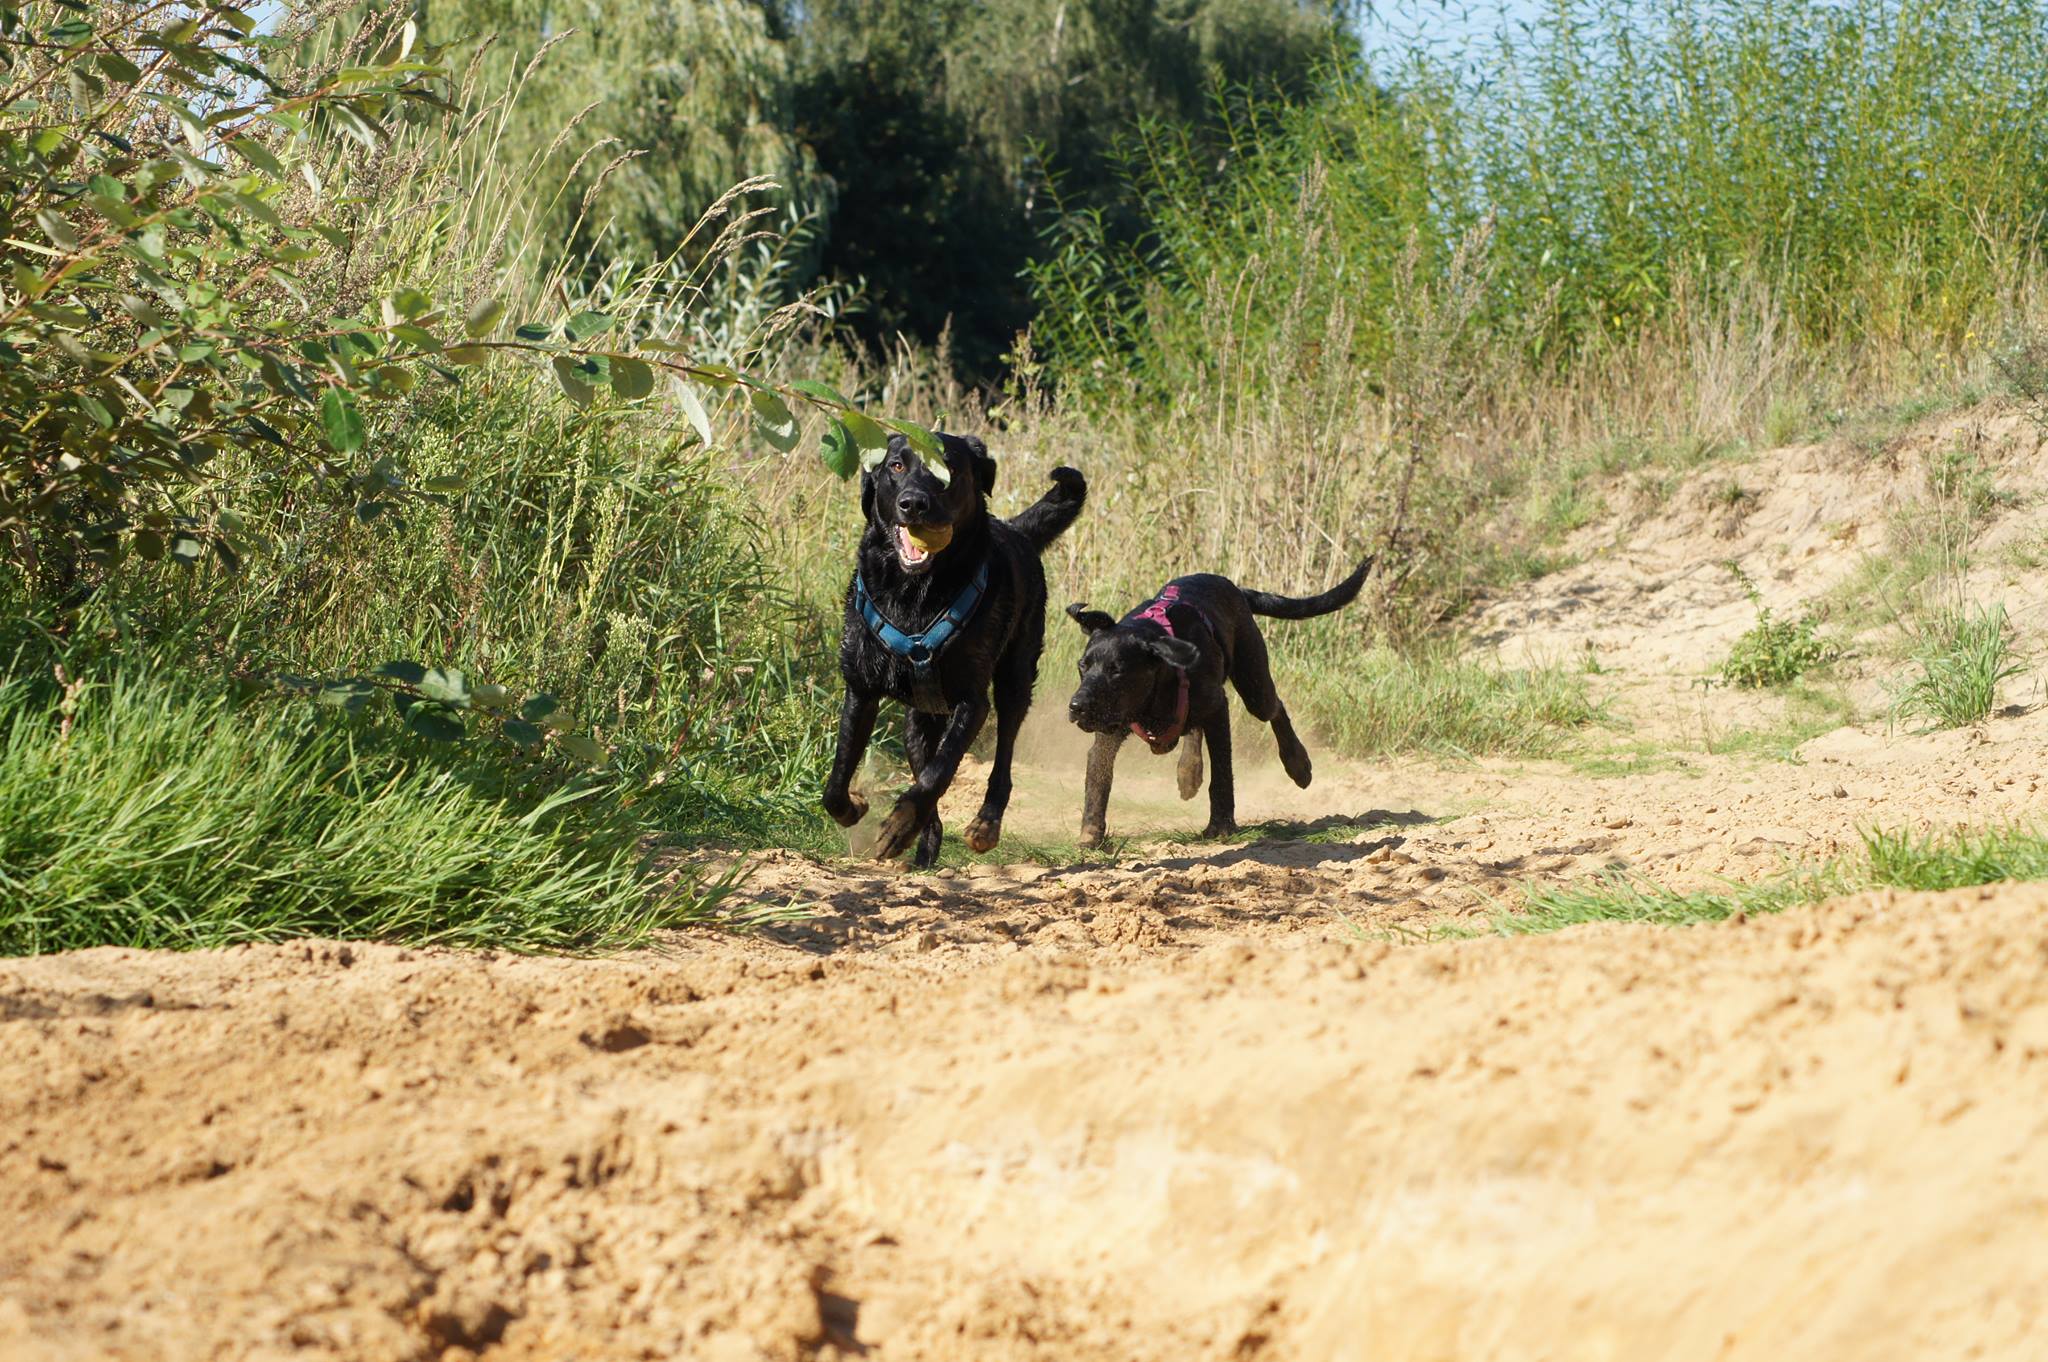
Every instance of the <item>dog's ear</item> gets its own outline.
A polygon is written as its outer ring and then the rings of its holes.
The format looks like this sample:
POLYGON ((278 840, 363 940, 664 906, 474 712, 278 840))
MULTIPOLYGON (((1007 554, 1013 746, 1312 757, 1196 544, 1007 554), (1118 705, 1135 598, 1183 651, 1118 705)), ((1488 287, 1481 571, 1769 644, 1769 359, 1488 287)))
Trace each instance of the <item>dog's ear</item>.
POLYGON ((1146 646, 1154 653, 1173 667, 1183 670, 1190 668, 1199 660, 1200 650, 1194 643, 1186 639, 1162 635, 1146 639, 1146 646))
POLYGON ((871 470, 865 470, 861 475, 861 507, 864 520, 872 523, 874 519, 875 488, 876 474, 871 470))
POLYGON ((997 471, 996 461, 988 452, 985 444, 980 438, 969 435, 961 438, 968 451, 978 489, 984 497, 993 494, 997 471))
POLYGON ((1115 627, 1115 621, 1105 612, 1089 609, 1085 604, 1076 602, 1066 607, 1066 613, 1086 632, 1091 634, 1098 631, 1115 627))

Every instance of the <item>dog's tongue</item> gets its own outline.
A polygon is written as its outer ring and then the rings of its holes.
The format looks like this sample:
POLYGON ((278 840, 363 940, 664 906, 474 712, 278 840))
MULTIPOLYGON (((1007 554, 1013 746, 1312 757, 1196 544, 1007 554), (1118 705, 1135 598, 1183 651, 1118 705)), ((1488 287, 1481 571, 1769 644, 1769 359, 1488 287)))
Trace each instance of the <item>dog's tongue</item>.
POLYGON ((914 543, 907 528, 899 525, 897 529, 897 536, 899 551, 904 561, 913 564, 922 562, 929 556, 928 551, 914 543))

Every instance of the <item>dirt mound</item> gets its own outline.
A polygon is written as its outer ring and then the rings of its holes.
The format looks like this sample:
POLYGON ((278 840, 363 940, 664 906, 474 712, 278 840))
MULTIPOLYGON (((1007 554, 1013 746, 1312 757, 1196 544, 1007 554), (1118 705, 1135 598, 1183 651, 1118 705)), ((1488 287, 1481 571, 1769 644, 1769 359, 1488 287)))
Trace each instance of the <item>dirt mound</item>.
MULTIPOLYGON (((2048 889, 2004 886, 1939 896, 1869 896, 1715 929, 1583 928, 1540 939, 1427 940, 1514 908, 1525 885, 1624 871, 1676 886, 1758 874, 1853 846, 1862 829, 2018 822, 2036 813, 2048 710, 2022 703, 1973 730, 1912 738, 1872 721, 1804 741, 1793 763, 1714 754, 1686 739, 1631 763, 1342 764, 1319 750, 1317 785, 1298 792, 1248 742, 1235 844, 1190 842, 1202 811, 1173 797, 1170 761, 1125 760, 1107 853, 1055 852, 1078 818, 1078 785, 1057 741, 1031 747, 1007 835, 1040 847, 1033 859, 918 875, 850 859, 763 858, 734 905, 754 933, 689 933, 627 959, 533 959, 319 942, 174 956, 105 950, 0 965, 0 1357, 448 1359, 1041 1359, 2038 1358, 2047 1303, 2048 889)), ((1756 702, 1692 685, 1754 616, 1721 558, 1743 560, 1771 603, 1790 612, 1847 581, 1947 426, 1844 475, 1837 448, 1700 473, 1613 549, 1490 605, 1480 618, 1504 654, 1596 655, 1620 739, 1687 732, 1669 713, 1746 723, 1756 702)), ((1987 525, 1987 542, 2043 540, 2043 513, 2025 506, 1987 525)), ((2009 421, 1995 445, 2007 477, 2041 455, 2009 421)), ((2005 580, 2024 630, 2039 627, 2033 581, 2005 580)), ((947 812, 955 827, 980 794, 973 772, 947 812)))
POLYGON ((0 968, 7 1043, 0 1051, 0 1351, 13 1358, 350 1357, 1056 1358, 2033 1357, 2048 1291, 2039 1245, 2048 1192, 2048 960, 2040 889, 1848 901, 1781 919, 1680 932, 1625 928, 1409 948, 1303 937, 1278 948, 959 950, 815 960, 762 943, 699 940, 627 961, 526 960, 321 943, 184 957, 103 951, 0 968))

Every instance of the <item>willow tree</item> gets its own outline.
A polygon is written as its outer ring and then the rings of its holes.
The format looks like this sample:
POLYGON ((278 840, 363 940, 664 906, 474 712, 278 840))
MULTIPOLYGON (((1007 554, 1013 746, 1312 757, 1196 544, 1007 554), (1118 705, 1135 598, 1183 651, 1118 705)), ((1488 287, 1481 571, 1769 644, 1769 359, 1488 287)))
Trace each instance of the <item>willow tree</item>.
POLYGON ((679 247, 705 208, 736 183, 756 175, 781 183, 785 202, 800 213, 821 208, 824 188, 807 153, 790 133, 792 54, 780 6, 745 0, 421 0, 422 24, 435 42, 475 41, 483 88, 494 91, 515 80, 524 84, 500 154, 536 164, 536 185, 568 184, 553 208, 558 228, 581 249, 644 260, 662 257, 679 247))

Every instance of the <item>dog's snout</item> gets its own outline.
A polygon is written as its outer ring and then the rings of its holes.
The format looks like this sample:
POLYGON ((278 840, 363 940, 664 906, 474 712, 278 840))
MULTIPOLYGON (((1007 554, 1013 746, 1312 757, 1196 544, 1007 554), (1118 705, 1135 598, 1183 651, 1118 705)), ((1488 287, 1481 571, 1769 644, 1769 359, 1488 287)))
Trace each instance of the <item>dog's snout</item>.
POLYGON ((925 518, 929 516, 931 509, 931 501, 927 495, 918 491, 905 491, 899 495, 897 503, 898 516, 906 523, 915 524, 923 523, 925 518))

